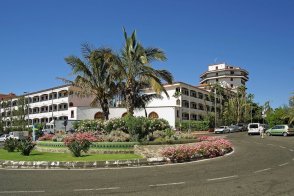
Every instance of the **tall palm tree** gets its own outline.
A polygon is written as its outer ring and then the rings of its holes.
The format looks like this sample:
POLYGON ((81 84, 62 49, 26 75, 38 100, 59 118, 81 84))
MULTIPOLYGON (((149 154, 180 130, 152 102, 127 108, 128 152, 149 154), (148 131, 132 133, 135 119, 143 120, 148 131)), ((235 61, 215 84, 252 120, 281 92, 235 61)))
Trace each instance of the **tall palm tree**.
POLYGON ((171 73, 166 70, 159 70, 152 68, 151 63, 155 61, 165 61, 166 57, 163 51, 157 48, 145 48, 137 41, 136 36, 135 30, 129 38, 124 28, 125 44, 121 52, 120 61, 120 67, 121 79, 125 85, 123 91, 125 95, 125 101, 128 114, 133 115, 136 104, 136 100, 138 97, 138 92, 135 88, 142 83, 147 84, 149 88, 153 89, 157 94, 164 92, 168 98, 169 96, 166 91, 163 86, 162 79, 168 83, 172 83, 173 79, 171 73))
POLYGON ((117 91, 117 84, 115 79, 117 78, 119 73, 116 66, 118 58, 109 48, 102 48, 96 49, 91 47, 87 44, 82 45, 82 50, 83 60, 75 56, 70 56, 65 58, 65 60, 71 67, 72 73, 75 77, 74 81, 63 80, 73 85, 72 91, 78 96, 87 97, 94 97, 92 103, 91 101, 91 106, 95 106, 99 105, 103 111, 104 117, 107 121, 109 118, 109 100, 113 98, 117 91))

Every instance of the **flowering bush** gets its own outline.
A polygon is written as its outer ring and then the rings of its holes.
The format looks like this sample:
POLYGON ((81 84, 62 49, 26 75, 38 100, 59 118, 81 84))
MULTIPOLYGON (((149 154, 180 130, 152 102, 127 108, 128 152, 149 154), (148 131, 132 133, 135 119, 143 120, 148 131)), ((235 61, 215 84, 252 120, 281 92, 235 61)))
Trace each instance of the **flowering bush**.
POLYGON ((129 116, 121 118, 111 119, 107 121, 97 120, 85 120, 75 124, 75 128, 76 128, 78 132, 102 132, 109 133, 113 131, 122 131, 130 135, 131 136, 131 140, 136 140, 134 141, 142 140, 147 137, 148 134, 158 130, 159 131, 169 129, 170 127, 167 121, 163 119, 153 119, 142 117, 136 117, 129 116))
POLYGON ((130 141, 131 138, 129 134, 125 133, 122 131, 112 131, 110 134, 104 137, 105 138, 104 141, 115 142, 126 142, 130 141))
POLYGON ((87 132, 83 132, 85 133, 77 133, 69 135, 68 136, 64 138, 64 143, 69 149, 73 154, 75 157, 79 157, 81 156, 81 152, 84 151, 85 153, 89 150, 91 143, 92 142, 96 142, 97 140, 93 133, 87 132))
POLYGON ((232 150, 232 146, 230 142, 228 140, 222 139, 217 139, 213 141, 205 141, 190 145, 183 145, 172 147, 168 147, 163 149, 161 153, 165 157, 170 159, 170 161, 175 162, 189 161, 201 158, 211 158, 224 155, 226 153, 232 150))
POLYGON ((53 140, 51 139, 55 136, 52 134, 44 134, 43 136, 38 138, 39 141, 44 141, 53 140))
POLYGON ((5 140, 4 145, 4 149, 8 151, 9 152, 15 152, 13 151, 17 148, 18 144, 18 140, 13 138, 9 138, 5 140))
POLYGON ((198 137, 198 140, 201 141, 215 141, 221 139, 219 137, 207 136, 202 136, 198 137))
POLYGON ((29 156, 31 152, 34 148, 36 144, 36 143, 31 140, 30 138, 25 138, 27 139, 23 139, 19 141, 18 147, 17 147, 19 151, 20 151, 23 156, 29 156))

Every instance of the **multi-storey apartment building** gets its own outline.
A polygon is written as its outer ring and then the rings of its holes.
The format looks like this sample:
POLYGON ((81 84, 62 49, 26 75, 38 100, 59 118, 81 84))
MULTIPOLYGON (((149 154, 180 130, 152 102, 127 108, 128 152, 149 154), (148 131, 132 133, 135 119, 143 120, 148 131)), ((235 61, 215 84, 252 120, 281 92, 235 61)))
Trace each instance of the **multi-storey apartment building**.
POLYGON ((200 77, 201 79, 200 84, 203 86, 216 83, 219 83, 222 87, 230 89, 235 92, 237 88, 241 86, 246 86, 246 82, 249 80, 248 73, 246 70, 239 67, 232 66, 224 63, 220 64, 216 64, 210 65, 208 67, 208 71, 204 72, 200 77))
POLYGON ((71 87, 68 85, 64 85, 56 87, 39 91, 18 96, 14 96, 7 97, 1 100, 0 109, 0 114, 2 121, 4 121, 6 126, 11 126, 11 119, 16 118, 13 112, 18 109, 19 105, 18 101, 21 97, 25 100, 24 105, 25 111, 26 109, 25 119, 28 123, 30 125, 38 123, 47 123, 53 120, 64 120, 75 115, 71 112, 70 108, 76 106, 89 106, 92 98, 80 98, 74 95, 69 93, 71 87))

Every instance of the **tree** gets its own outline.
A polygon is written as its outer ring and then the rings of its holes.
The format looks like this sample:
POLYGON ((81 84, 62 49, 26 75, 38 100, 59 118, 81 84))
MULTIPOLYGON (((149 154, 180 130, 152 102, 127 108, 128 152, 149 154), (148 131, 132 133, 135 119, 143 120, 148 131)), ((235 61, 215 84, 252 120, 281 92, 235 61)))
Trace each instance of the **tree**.
POLYGON ((73 56, 66 57, 65 60, 71 67, 73 76, 74 75, 76 80, 72 81, 62 79, 66 82, 72 84, 74 88, 71 90, 77 95, 83 97, 94 97, 91 103, 92 106, 100 105, 104 115, 104 117, 107 121, 109 118, 109 100, 112 99, 117 92, 117 86, 116 79, 119 75, 119 71, 117 69, 117 63, 118 59, 117 55, 113 53, 111 49, 107 48, 102 48, 96 49, 91 47, 87 44, 82 44, 82 51, 83 59, 73 56))
POLYGON ((121 81, 124 85, 122 92, 125 96, 125 100, 127 111, 129 115, 133 116, 136 105, 136 100, 138 96, 138 92, 136 88, 137 85, 141 86, 140 83, 146 84, 158 94, 164 92, 168 98, 169 96, 166 91, 163 86, 162 80, 172 84, 173 78, 171 73, 166 70, 159 70, 152 68, 151 63, 155 61, 165 61, 166 57, 163 51, 157 48, 145 48, 137 41, 136 34, 135 30, 129 38, 124 28, 125 44, 121 52, 120 59, 120 77, 121 81))
POLYGON ((136 86, 135 95, 135 100, 134 107, 140 109, 144 109, 145 113, 145 117, 147 118, 146 104, 147 105, 154 99, 162 99, 162 96, 158 94, 154 93, 146 94, 141 90, 144 89, 148 87, 148 84, 141 83, 136 86))

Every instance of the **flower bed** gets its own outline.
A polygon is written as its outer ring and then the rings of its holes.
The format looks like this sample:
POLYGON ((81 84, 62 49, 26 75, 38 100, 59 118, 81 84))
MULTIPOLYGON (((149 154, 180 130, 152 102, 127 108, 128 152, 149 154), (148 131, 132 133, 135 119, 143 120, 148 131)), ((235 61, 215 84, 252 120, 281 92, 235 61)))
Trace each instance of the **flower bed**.
POLYGON ((180 145, 178 146, 164 148, 161 152, 161 153, 164 157, 169 159, 172 162, 181 162, 194 160, 206 158, 211 158, 219 156, 222 156, 227 153, 231 151, 232 151, 232 144, 227 140, 214 137, 204 137, 206 138, 201 138, 202 140, 203 141, 195 144, 180 145))

